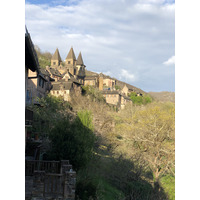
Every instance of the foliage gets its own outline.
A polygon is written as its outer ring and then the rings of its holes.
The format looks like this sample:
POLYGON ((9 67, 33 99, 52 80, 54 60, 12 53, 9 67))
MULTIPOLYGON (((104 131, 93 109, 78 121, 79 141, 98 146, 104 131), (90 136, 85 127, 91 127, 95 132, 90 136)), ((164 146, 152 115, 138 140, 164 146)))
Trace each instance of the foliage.
POLYGON ((117 85, 115 85, 115 89, 117 90, 121 90, 121 87, 117 85))
POLYGON ((152 102, 152 98, 148 95, 141 96, 137 96, 137 94, 135 92, 131 92, 130 97, 133 103, 137 105, 140 105, 150 103, 152 102))
POLYGON ((42 52, 38 46, 36 45, 35 44, 35 48, 38 58, 39 64, 41 68, 46 68, 46 66, 50 66, 51 65, 51 61, 52 55, 50 52, 42 52))
POLYGON ((80 168, 85 167, 88 162, 91 158, 93 154, 93 152, 92 154, 95 138, 93 132, 88 128, 82 124, 82 123, 78 116, 76 119, 72 121, 68 118, 61 120, 58 121, 55 126, 51 131, 50 133, 50 137, 49 137, 52 143, 52 147, 50 152, 49 153, 49 158, 52 160, 56 160, 69 159, 75 170, 79 170, 80 168))
POLYGON ((101 93, 101 92, 94 88, 94 87, 88 85, 86 86, 82 86, 83 94, 83 95, 88 96, 92 99, 91 100, 99 102, 105 102, 105 99, 101 93))
POLYGON ((61 119, 69 115, 69 112, 68 112, 71 108, 71 106, 65 101, 64 101, 62 97, 56 97, 50 94, 49 94, 42 98, 38 98, 38 100, 37 100, 40 106, 34 105, 32 105, 32 109, 34 113, 34 119, 33 128, 32 128, 34 133, 35 132, 43 133, 43 135, 45 135, 49 133, 49 132, 54 126, 58 119, 61 119))
POLYGON ((52 147, 48 154, 47 159, 54 160, 69 159, 73 165, 74 169, 78 170, 80 168, 85 166, 92 156, 92 151, 95 139, 94 135, 92 131, 93 126, 92 123, 92 118, 90 112, 86 111, 79 112, 78 116, 70 115, 70 105, 60 97, 56 97, 49 94, 43 98, 38 99, 40 106, 32 106, 34 113, 34 117, 33 130, 36 132, 40 132, 44 133, 48 136, 51 141, 52 147))
POLYGON ((92 118, 91 111, 85 110, 81 110, 77 112, 78 116, 82 123, 82 124, 88 128, 93 131, 94 129, 93 123, 92 122, 92 118))
POLYGON ((175 200, 175 191, 174 193, 175 189, 175 177, 171 175, 167 175, 161 178, 161 183, 165 191, 168 195, 169 196, 169 200, 175 200))

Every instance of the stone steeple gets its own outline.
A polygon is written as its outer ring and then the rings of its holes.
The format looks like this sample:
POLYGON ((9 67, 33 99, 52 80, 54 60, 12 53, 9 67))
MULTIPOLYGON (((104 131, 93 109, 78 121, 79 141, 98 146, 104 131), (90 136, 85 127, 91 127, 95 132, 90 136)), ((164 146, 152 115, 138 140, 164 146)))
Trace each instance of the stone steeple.
POLYGON ((59 66, 61 64, 62 60, 60 56, 60 54, 58 48, 57 48, 51 59, 51 66, 59 66))
POLYGON ((66 58, 65 63, 66 66, 71 66, 75 67, 76 65, 76 59, 72 46, 66 58))
POLYGON ((67 59, 71 59, 76 60, 75 54, 74 53, 73 48, 72 46, 66 58, 67 59))
POLYGON ((77 65, 82 65, 80 66, 84 65, 81 53, 80 51, 76 64, 77 65))

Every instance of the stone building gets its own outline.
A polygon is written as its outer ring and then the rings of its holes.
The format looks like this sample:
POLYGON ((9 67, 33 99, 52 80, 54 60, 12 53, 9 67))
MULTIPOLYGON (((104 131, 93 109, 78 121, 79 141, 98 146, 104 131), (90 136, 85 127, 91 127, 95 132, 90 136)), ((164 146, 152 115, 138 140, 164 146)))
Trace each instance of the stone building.
POLYGON ((132 92, 134 92, 138 95, 142 95, 141 96, 147 93, 142 90, 136 87, 126 83, 118 80, 116 78, 116 86, 119 86, 121 89, 120 90, 122 93, 123 94, 127 96, 132 92))
POLYGON ((65 101, 70 101, 71 99, 71 95, 80 95, 82 91, 81 85, 83 85, 80 82, 74 79, 65 80, 67 79, 63 79, 58 81, 54 83, 53 82, 53 87, 50 93, 54 96, 59 97, 59 96, 63 97, 65 101))
POLYGON ((103 85, 105 89, 105 87, 110 88, 114 88, 116 84, 116 80, 112 78, 109 76, 104 75, 103 78, 103 85))
POLYGON ((60 80, 62 79, 64 75, 68 72, 76 79, 78 80, 83 84, 84 84, 85 72, 85 68, 86 66, 84 64, 81 52, 80 52, 78 57, 77 60, 73 49, 72 46, 65 60, 65 62, 62 62, 58 48, 56 50, 51 60, 51 66, 47 68, 50 72, 51 70, 52 78, 56 79, 55 80, 55 81, 60 80))
POLYGON ((132 100, 128 97, 124 95, 121 95, 121 109, 124 109, 127 104, 132 104, 132 100))
POLYGON ((121 95, 118 91, 114 91, 106 90, 107 91, 102 91, 102 93, 105 99, 106 99, 106 103, 114 105, 120 107, 121 105, 121 95))
POLYGON ((90 85, 88 86, 98 87, 99 83, 99 79, 98 75, 94 75, 96 76, 86 76, 84 80, 84 84, 85 86, 90 85))
POLYGON ((54 79, 56 81, 60 80, 64 77, 63 76, 57 68, 46 66, 46 69, 50 75, 50 77, 54 79))
POLYGON ((127 86, 128 85, 124 85, 124 86, 121 91, 122 94, 126 96, 128 96, 129 92, 129 90, 127 86))
POLYGON ((51 59, 51 66, 57 67, 62 65, 62 60, 60 56, 60 54, 58 48, 57 48, 51 59))

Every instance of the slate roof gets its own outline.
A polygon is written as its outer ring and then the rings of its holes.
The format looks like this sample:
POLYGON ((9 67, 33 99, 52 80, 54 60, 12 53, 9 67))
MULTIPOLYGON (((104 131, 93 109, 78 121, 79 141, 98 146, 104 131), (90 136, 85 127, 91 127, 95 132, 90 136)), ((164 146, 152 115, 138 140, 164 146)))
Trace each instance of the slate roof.
POLYGON ((72 46, 66 58, 67 59, 71 59, 76 60, 76 59, 72 46))
POLYGON ((79 65, 84 65, 81 53, 80 51, 76 64, 79 65))
POLYGON ((116 79, 115 78, 116 82, 116 86, 117 85, 121 87, 121 89, 126 85, 130 91, 132 91, 138 93, 146 94, 147 93, 142 90, 136 87, 126 83, 118 80, 116 79))
POLYGON ((85 76, 85 80, 97 80, 95 79, 99 76, 95 75, 93 76, 85 76))
POLYGON ((58 48, 57 48, 54 54, 51 59, 51 60, 55 60, 62 61, 61 57, 60 56, 58 48))
POLYGON ((50 67, 49 69, 51 73, 52 74, 57 76, 62 77, 61 73, 56 69, 50 67))
POLYGON ((124 95, 121 96, 125 99, 130 100, 132 100, 130 98, 124 95))
POLYGON ((63 85, 63 89, 66 90, 70 90, 72 87, 72 82, 71 81, 65 82, 67 81, 63 82, 59 81, 60 82, 56 82, 52 84, 53 86, 52 90, 60 90, 60 85, 63 85))
POLYGON ((50 76, 50 73, 45 69, 41 68, 40 71, 41 73, 47 76, 50 76))
POLYGON ((25 34, 25 64, 30 70, 34 72, 37 71, 39 74, 39 70, 40 70, 38 58, 32 42, 30 34, 28 32, 27 28, 24 30, 26 31, 25 34))
POLYGON ((119 94, 120 95, 118 91, 114 90, 113 91, 109 90, 104 90, 103 89, 102 94, 119 94))

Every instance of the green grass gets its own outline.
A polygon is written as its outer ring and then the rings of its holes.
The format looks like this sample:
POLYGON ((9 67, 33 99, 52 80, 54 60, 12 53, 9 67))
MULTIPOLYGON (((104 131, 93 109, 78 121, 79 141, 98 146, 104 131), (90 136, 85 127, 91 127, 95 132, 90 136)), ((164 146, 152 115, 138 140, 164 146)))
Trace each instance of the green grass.
POLYGON ((124 198, 124 194, 121 191, 114 187, 104 179, 100 179, 98 180, 99 182, 99 188, 98 195, 100 199, 105 200, 110 200, 114 199, 112 200, 122 199, 124 198))
POLYGON ((161 183, 164 190, 168 195, 169 199, 170 200, 175 200, 175 177, 173 176, 168 175, 161 178, 161 183))

